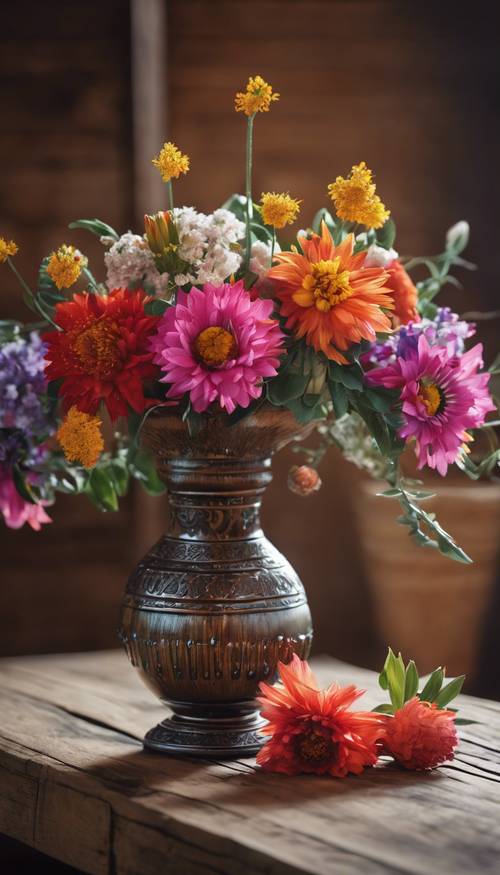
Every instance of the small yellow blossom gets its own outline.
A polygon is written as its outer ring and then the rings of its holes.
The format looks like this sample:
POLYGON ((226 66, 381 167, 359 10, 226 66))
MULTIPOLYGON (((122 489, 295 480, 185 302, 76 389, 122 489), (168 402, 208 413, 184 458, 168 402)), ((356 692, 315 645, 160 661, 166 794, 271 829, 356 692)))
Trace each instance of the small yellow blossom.
POLYGON ((301 201, 293 198, 288 194, 279 194, 271 192, 262 193, 260 210, 262 217, 264 223, 278 229, 284 228, 286 224, 292 224, 296 219, 300 210, 300 205, 301 201))
POLYGON ((279 100, 280 95, 277 93, 273 93, 272 88, 261 76, 249 77, 245 92, 238 92, 235 97, 235 108, 237 112, 244 112, 247 116, 251 116, 258 112, 265 112, 269 111, 271 102, 279 100))
POLYGON ((87 266, 87 259, 83 256, 81 252, 70 245, 63 244, 59 249, 51 254, 47 267, 47 273, 59 290, 72 286, 79 278, 83 268, 87 266))
POLYGON ((0 263, 6 262, 7 258, 15 256, 18 251, 18 247, 13 240, 8 241, 4 238, 0 236, 0 263))
POLYGON ((76 406, 72 406, 66 415, 56 435, 58 441, 62 448, 67 461, 81 464, 86 468, 91 468, 95 466, 104 448, 104 443, 101 431, 102 422, 99 417, 80 411, 76 406))
POLYGON ((173 178, 177 179, 181 173, 186 174, 189 169, 189 157, 181 152, 172 142, 166 142, 163 146, 158 156, 151 160, 153 165, 159 169, 164 182, 168 182, 173 178))
POLYGON ((335 181, 328 186, 328 192, 335 205, 337 216, 344 220, 363 224, 370 228, 381 228, 390 214, 377 194, 375 184, 372 178, 372 171, 367 167, 365 161, 359 164, 354 165, 348 178, 337 177, 335 181))

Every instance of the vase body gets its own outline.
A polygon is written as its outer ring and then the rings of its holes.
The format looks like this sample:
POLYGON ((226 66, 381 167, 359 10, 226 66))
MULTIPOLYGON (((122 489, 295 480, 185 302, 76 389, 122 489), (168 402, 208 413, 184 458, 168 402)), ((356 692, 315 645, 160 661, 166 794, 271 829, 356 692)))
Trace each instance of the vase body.
POLYGON ((258 517, 262 495, 271 478, 270 456, 294 437, 300 428, 290 414, 269 408, 228 427, 221 416, 211 417, 201 432, 192 438, 178 415, 151 416, 144 426, 143 442, 155 453, 159 473, 168 487, 169 521, 167 532, 136 567, 128 582, 121 613, 120 633, 128 655, 149 688, 172 709, 173 715, 151 730, 143 741, 147 748, 177 754, 238 758, 255 753, 263 742, 258 732, 261 722, 255 703, 259 682, 275 680, 278 661, 288 662, 294 652, 305 659, 309 652, 312 634, 310 615, 303 587, 292 567, 263 534, 258 517))

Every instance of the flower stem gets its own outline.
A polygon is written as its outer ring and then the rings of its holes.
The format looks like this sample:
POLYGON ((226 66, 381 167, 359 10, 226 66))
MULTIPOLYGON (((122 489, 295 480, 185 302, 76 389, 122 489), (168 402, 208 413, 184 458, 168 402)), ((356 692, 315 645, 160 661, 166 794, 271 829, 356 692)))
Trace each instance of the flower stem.
POLYGON ((173 192, 173 187, 172 180, 170 179, 166 182, 167 188, 168 209, 172 211, 174 207, 173 192))
POLYGON ((246 153, 246 184, 245 188, 246 202, 246 237, 245 260, 245 270, 247 269, 250 261, 251 245, 251 230, 250 226, 253 216, 252 187, 252 163, 253 141, 253 126, 255 114, 248 117, 247 124, 246 153))
POLYGON ((276 241, 276 230, 274 226, 272 228, 272 232, 271 253, 271 260, 270 258, 271 264, 271 268, 273 260, 276 241))
POLYGON ((60 330, 60 327, 56 325, 50 316, 43 307, 15 266, 10 258, 7 258, 7 263, 20 284, 24 291, 24 301, 29 308, 37 312, 48 322, 54 327, 60 330))

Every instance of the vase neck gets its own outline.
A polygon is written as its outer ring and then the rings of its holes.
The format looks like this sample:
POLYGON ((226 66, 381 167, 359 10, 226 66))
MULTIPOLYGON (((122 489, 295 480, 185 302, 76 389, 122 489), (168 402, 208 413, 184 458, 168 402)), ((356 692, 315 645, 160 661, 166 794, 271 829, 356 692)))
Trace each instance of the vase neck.
POLYGON ((170 518, 167 536, 173 538, 204 541, 253 538, 262 535, 260 523, 260 509, 263 492, 272 479, 270 458, 216 458, 198 459, 171 459, 165 462, 161 474, 167 485, 170 508, 170 518))

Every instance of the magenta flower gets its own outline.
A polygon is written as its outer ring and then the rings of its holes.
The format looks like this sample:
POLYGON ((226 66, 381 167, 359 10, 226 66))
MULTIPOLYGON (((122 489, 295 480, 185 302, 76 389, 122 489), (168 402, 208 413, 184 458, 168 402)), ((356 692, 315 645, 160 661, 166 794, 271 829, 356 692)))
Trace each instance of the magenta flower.
POLYGON ((408 350, 404 357, 400 356, 390 365, 372 370, 365 375, 369 384, 401 389, 402 411, 405 417, 405 423, 399 430, 399 436, 404 439, 415 438, 418 469, 427 465, 445 476, 448 465, 457 461, 466 442, 472 440, 466 430, 476 428, 483 424, 487 413, 496 409, 488 390, 489 373, 478 373, 482 365, 482 345, 478 344, 461 356, 452 355, 446 347, 431 347, 423 333, 418 339, 418 347, 408 350))
POLYGON ((166 397, 179 399, 188 392, 192 408, 199 413, 204 412, 215 400, 230 414, 239 406, 244 408, 261 395, 263 378, 276 376, 284 336, 277 321, 271 318, 273 303, 268 300, 252 301, 241 280, 237 284, 204 285, 202 290, 193 287, 188 294, 179 290, 176 305, 166 310, 159 324, 157 334, 151 341, 155 362, 164 372, 163 382, 170 384, 166 397))
POLYGON ((43 506, 46 502, 34 504, 27 501, 18 493, 11 475, 4 465, 0 465, 0 512, 3 516, 5 524, 10 528, 17 529, 28 523, 33 530, 39 531, 42 524, 53 522, 45 511, 43 506))

